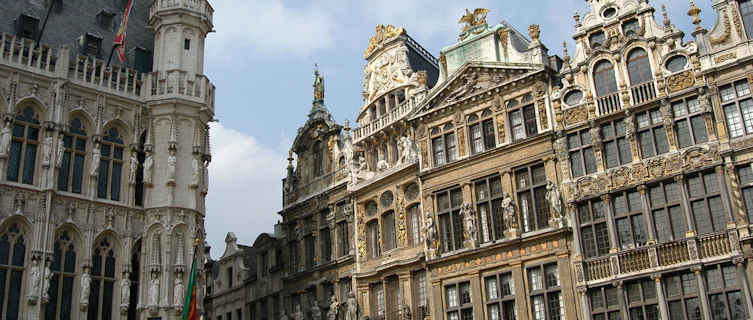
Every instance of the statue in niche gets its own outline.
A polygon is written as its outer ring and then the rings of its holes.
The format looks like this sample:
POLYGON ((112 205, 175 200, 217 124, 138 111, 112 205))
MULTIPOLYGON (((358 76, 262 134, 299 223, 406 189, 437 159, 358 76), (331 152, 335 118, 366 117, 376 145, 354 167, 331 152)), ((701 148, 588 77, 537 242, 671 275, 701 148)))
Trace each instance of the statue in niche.
POLYGON ((11 131, 10 126, 11 128, 11 124, 10 122, 6 122, 3 128, 0 132, 0 156, 7 156, 10 150, 11 137, 12 137, 11 131))
POLYGON ((50 164, 52 160, 52 156, 53 138, 50 136, 46 136, 44 139, 42 149, 42 164, 45 165, 50 165, 50 164))
POLYGON ((182 300, 184 296, 185 292, 184 293, 185 289, 184 289, 182 277, 178 276, 177 275, 175 279, 174 292, 174 300, 173 304, 176 306, 182 306, 183 301, 182 300))
POLYGON ((53 274, 50 268, 51 261, 47 261, 45 264, 43 279, 42 286, 42 296, 45 301, 49 300, 49 293, 50 283, 52 279, 53 274))
POLYGON ((129 277, 124 277, 124 278, 121 282, 121 286, 120 290, 121 296, 121 306, 128 306, 130 301, 130 293, 131 281, 127 278, 129 277))
POLYGON ((438 234, 434 220, 431 213, 427 212, 425 217, 426 221, 426 224, 424 228, 426 243, 429 249, 438 249, 438 234))
POLYGON ((201 171, 201 165, 198 159, 194 158, 192 161, 192 172, 191 185, 198 186, 200 181, 201 171))
POLYGON ((358 303, 352 291, 348 294, 347 305, 346 320, 358 320, 358 303))
POLYGON ((63 136, 61 133, 58 137, 55 162, 55 167, 57 168, 61 168, 65 149, 63 136))
POLYGON ((17 215, 22 215, 25 205, 25 199, 24 194, 19 192, 18 194, 17 192, 14 198, 14 213, 17 215))
POLYGON ((143 178, 145 183, 151 183, 152 181, 152 170, 154 162, 151 152, 148 152, 143 165, 143 178))
POLYGON ((553 182, 549 180, 546 187, 547 191, 545 196, 548 202, 550 207, 556 215, 552 218, 558 219, 563 216, 562 212, 562 208, 561 195, 558 186, 553 182))
POLYGON ((312 320, 321 320, 321 310, 318 305, 318 301, 314 300, 312 300, 311 304, 312 304, 311 308, 312 320))
POLYGON ((92 155, 92 160, 91 164, 90 175, 95 176, 97 176, 99 172, 99 168, 101 156, 101 151, 99 143, 95 143, 94 150, 93 148, 92 155))
POLYGON ((33 265, 31 269, 28 277, 29 281, 29 292, 28 297, 35 298, 40 289, 41 281, 41 268, 39 265, 39 259, 33 259, 33 265))
POLYGON ((516 212, 516 208, 512 198, 509 193, 505 192, 503 195, 502 205, 503 213, 503 217, 505 225, 505 229, 509 231, 517 231, 518 225, 518 220, 516 212))
POLYGON ((129 182, 131 183, 135 183, 136 181, 136 174, 138 167, 138 161, 137 156, 135 152, 131 154, 129 166, 129 182))
POLYGON ((466 243, 466 247, 474 247, 477 239, 476 220, 472 204, 468 203, 463 203, 460 213, 462 215, 463 223, 464 238, 466 243))
POLYGON ((152 258, 153 264, 157 265, 161 265, 161 233, 159 232, 155 232, 153 236, 152 258))
POLYGON ((158 306, 159 297, 160 285, 160 281, 157 273, 152 273, 152 279, 150 280, 149 293, 149 305, 152 306, 158 306))
POLYGON ((417 148, 415 144, 409 137, 405 136, 400 136, 398 144, 399 158, 397 162, 398 165, 405 163, 409 163, 415 161, 418 157, 418 153, 417 148))
POLYGON ((174 151, 171 151, 170 154, 167 159, 168 173, 168 182, 174 182, 176 178, 176 169, 177 159, 174 153, 174 151))
POLYGON ((81 277, 80 284, 81 288, 80 295, 80 304, 85 305, 87 306, 90 293, 91 282, 91 278, 89 273, 89 269, 85 268, 84 272, 81 277))
POLYGON ((282 310, 281 317, 280 315, 280 320, 288 320, 288 318, 287 314, 285 310, 282 310))
POLYGON ((330 307, 327 316, 328 320, 337 320, 339 305, 339 303, 334 295, 331 298, 330 307))
POLYGON ((302 312, 300 304, 298 304, 297 306, 296 304, 296 309, 293 315, 293 319, 296 320, 305 320, 303 312, 302 312))

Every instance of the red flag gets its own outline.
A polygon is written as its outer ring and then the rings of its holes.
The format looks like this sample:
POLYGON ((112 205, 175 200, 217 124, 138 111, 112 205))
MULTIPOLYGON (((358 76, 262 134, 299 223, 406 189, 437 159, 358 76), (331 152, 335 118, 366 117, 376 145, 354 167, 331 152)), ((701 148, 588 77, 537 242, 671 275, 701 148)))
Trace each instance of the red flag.
POLYGON ((133 6, 133 0, 129 0, 124 12, 122 22, 118 33, 117 33, 113 44, 116 46, 117 53, 121 63, 125 63, 125 53, 126 33, 128 20, 133 6))
POLYGON ((189 277, 189 283, 187 289, 184 305, 183 309, 182 320, 197 320, 198 317, 196 292, 197 272, 196 267, 197 269, 196 245, 194 251, 194 256, 192 264, 191 271, 189 277))

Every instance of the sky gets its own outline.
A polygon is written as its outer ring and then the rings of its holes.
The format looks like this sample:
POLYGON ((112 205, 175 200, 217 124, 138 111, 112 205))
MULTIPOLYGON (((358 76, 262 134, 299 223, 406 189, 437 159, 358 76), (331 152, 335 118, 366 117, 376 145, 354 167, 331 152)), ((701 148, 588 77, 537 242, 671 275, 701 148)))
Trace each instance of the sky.
MULTIPOLYGON (((273 233, 274 224, 280 220, 282 189, 281 180, 286 174, 287 154, 298 128, 305 123, 313 96, 313 70, 316 63, 325 79, 325 102, 336 121, 342 124, 348 118, 353 124, 362 103, 361 90, 362 69, 365 64, 363 53, 378 23, 404 27, 409 35, 437 57, 441 48, 454 44, 462 26, 457 23, 466 8, 489 8, 487 20, 490 25, 506 20, 525 35, 530 24, 540 24, 542 42, 549 48, 551 54, 562 55, 562 42, 566 40, 573 53, 573 13, 587 11, 587 3, 583 0, 476 1, 438 0, 387 0, 365 1, 339 0, 209 0, 214 8, 215 31, 209 34, 206 42, 205 71, 216 87, 216 122, 211 124, 212 161, 209 168, 210 180, 205 227, 213 258, 221 256, 225 247, 224 240, 227 232, 234 232, 240 244, 251 245, 261 232, 273 233)), ((672 23, 686 33, 686 41, 691 40, 692 20, 686 13, 689 6, 687 0, 651 0, 650 4, 657 8, 656 16, 658 23, 662 24, 661 5, 666 3, 672 23)), ((695 0, 701 10, 702 25, 709 30, 713 27, 717 17, 711 8, 711 0, 695 0)))

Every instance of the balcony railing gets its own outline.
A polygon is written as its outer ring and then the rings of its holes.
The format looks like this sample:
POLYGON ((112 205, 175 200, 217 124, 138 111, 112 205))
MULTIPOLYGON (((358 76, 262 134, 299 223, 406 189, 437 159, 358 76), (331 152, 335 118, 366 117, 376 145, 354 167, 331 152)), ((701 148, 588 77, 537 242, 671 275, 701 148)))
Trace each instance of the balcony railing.
POLYGON ((385 114, 362 127, 355 128, 353 132, 353 142, 356 143, 386 127, 396 122, 412 111, 416 104, 412 99, 406 99, 395 108, 385 114))
POLYGON ((57 56, 52 48, 45 45, 39 45, 30 39, 17 37, 3 32, 0 36, 0 61, 12 65, 26 69, 31 69, 36 72, 55 74, 56 68, 57 56))
POLYGON ((649 81, 641 84, 636 85, 631 87, 631 91, 633 99, 634 105, 640 105, 655 99, 656 97, 656 92, 653 81, 649 81))
POLYGON ((143 74, 133 69, 123 68, 112 66, 108 72, 105 61, 85 56, 77 56, 68 71, 68 78, 73 81, 81 85, 94 87, 98 90, 107 91, 114 94, 119 94, 134 98, 141 96, 142 92, 141 88, 143 74))
POLYGON ((599 97, 597 99, 598 111, 600 116, 612 113, 621 109, 621 105, 619 93, 615 92, 616 93, 609 94, 605 96, 599 97))
POLYGON ((653 272, 657 269, 663 269, 685 263, 696 262, 707 259, 726 256, 734 253, 727 232, 709 235, 703 236, 643 247, 627 251, 623 251, 610 255, 589 259, 584 262, 585 281, 591 281, 604 280, 622 275, 639 272, 653 272), (697 242, 699 252, 697 261, 690 258, 696 255, 690 245, 695 246, 697 242), (656 250, 656 255, 651 254, 652 250, 656 250), (656 261, 652 261, 652 256, 656 256, 656 261))
POLYGON ((149 10, 149 18, 152 19, 157 12, 161 10, 180 9, 188 9, 195 12, 204 17, 208 20, 210 24, 213 22, 213 13, 215 12, 207 0, 154 0, 149 10))

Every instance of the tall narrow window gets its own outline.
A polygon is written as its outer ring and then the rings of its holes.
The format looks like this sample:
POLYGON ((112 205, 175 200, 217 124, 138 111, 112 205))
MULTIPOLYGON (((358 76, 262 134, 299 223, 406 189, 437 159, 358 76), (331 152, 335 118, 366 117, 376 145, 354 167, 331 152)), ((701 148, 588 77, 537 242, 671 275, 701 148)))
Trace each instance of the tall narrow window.
POLYGON ((630 81, 633 86, 651 81, 653 80, 649 59, 646 51, 640 48, 633 49, 628 55, 627 62, 628 70, 630 81))
POLYGON ((131 258, 131 271, 129 275, 131 284, 130 291, 130 296, 128 314, 128 320, 137 320, 137 310, 139 298, 140 269, 141 247, 141 240, 138 240, 135 244, 132 251, 131 258))
POLYGON ((18 223, 11 223, 9 227, 0 234, 0 314, 2 314, 4 319, 20 319, 19 312, 21 297, 21 291, 23 275, 25 267, 25 237, 24 232, 20 227, 18 223))
POLYGON ((698 283, 694 273, 686 271, 663 276, 662 280, 666 294, 667 305, 670 316, 670 320, 702 320, 702 316, 701 303, 698 297, 698 283))
POLYGON ((629 314, 629 319, 659 320, 659 310, 655 281, 648 279, 638 279, 626 283, 624 292, 629 314))
POLYGON ((426 273, 423 269, 413 274, 413 282, 414 297, 417 301, 416 304, 418 308, 417 313, 415 316, 418 319, 422 319, 429 315, 428 304, 428 292, 426 278, 426 273))
POLYGON ((578 177, 586 174, 590 174, 596 172, 596 160, 592 145, 591 135, 589 129, 585 129, 578 132, 572 133, 568 135, 569 156, 571 173, 573 177, 578 177))
POLYGON ((653 157, 659 154, 667 153, 669 150, 669 146, 665 129, 663 123, 663 117, 661 111, 656 109, 638 113, 636 116, 638 130, 637 134, 640 148, 643 158, 653 157))
POLYGON ((332 255, 332 246, 330 230, 329 228, 324 228, 319 230, 321 250, 320 251, 322 256, 321 259, 322 262, 330 262, 332 255))
POLYGON ((480 236, 479 238, 481 242, 487 242, 504 238, 504 226, 502 206, 503 193, 500 176, 496 175, 475 182, 474 187, 476 195, 476 205, 478 216, 478 224, 480 228, 480 236))
POLYGON ((97 243, 92 256, 91 281, 91 285, 88 310, 88 320, 102 320, 111 319, 113 315, 113 292, 115 280, 116 256, 111 241, 107 238, 103 238, 97 243))
POLYGON ((368 244, 370 254, 372 258, 378 257, 381 253, 379 242, 379 229, 378 222, 379 221, 375 220, 367 224, 368 240, 368 244))
POLYGON ((462 205, 462 192, 460 188, 455 188, 450 190, 440 192, 436 194, 438 209, 438 215, 440 228, 442 248, 445 253, 463 248, 463 229, 462 218, 459 213, 462 205))
POLYGON ((734 138, 753 133, 753 100, 747 79, 743 79, 727 85, 719 87, 719 91, 730 137, 734 138))
POLYGON ((63 144, 64 150, 60 165, 58 180, 58 190, 71 192, 80 194, 82 191, 82 184, 84 173, 84 166, 86 154, 86 144, 87 136, 86 129, 80 119, 75 118, 71 121, 70 132, 63 135, 63 144))
POLYGON ((408 215, 409 223, 409 229, 410 243, 415 246, 416 245, 420 245, 422 240, 421 223, 421 219, 419 206, 420 205, 416 204, 411 206, 406 210, 408 215))
POLYGON ((753 167, 750 165, 746 165, 737 168, 737 172, 743 197, 745 209, 748 219, 748 223, 753 223, 753 167))
POLYGON ((478 153, 487 150, 492 149, 496 146, 494 126, 493 121, 491 118, 492 114, 490 110, 484 110, 480 119, 477 115, 471 115, 468 120, 469 124, 469 136, 471 140, 471 150, 472 154, 478 153))
POLYGON ((446 124, 441 131, 436 128, 431 132, 439 136, 432 136, 432 146, 434 162, 435 166, 440 166, 456 160, 456 149, 457 145, 455 133, 452 124, 446 124))
POLYGON ((583 253, 587 257, 593 257, 605 255, 610 251, 610 243, 606 217, 606 208, 603 201, 597 198, 578 204, 577 209, 579 222, 581 226, 581 245, 583 253))
POLYGON ((658 183, 649 187, 649 205, 652 212, 657 237, 660 242, 665 242, 683 239, 688 228, 684 211, 682 207, 681 186, 671 180, 658 183))
POLYGON ((140 138, 138 150, 137 155, 137 160, 138 164, 137 169, 135 175, 135 205, 139 206, 143 206, 144 194, 144 187, 143 166, 146 156, 145 150, 146 138, 146 133, 143 133, 140 138))
POLYGON ((315 249, 315 244, 313 236, 310 234, 306 236, 305 235, 304 240, 306 259, 306 268, 308 269, 312 269, 316 263, 315 249))
POLYGON ((617 230, 619 243, 621 250, 631 249, 645 244, 647 240, 646 223, 643 214, 641 202, 641 197, 638 191, 634 189, 614 194, 611 202, 614 214, 615 223, 617 230))
POLYGON ((592 319, 599 320, 617 320, 621 319, 620 306, 617 289, 615 286, 609 285, 601 287, 588 289, 588 297, 591 305, 592 319))
POLYGON ((699 235, 726 230, 727 220, 720 193, 719 178, 716 173, 711 172, 690 175, 686 179, 686 183, 692 216, 695 222, 696 230, 699 235))
POLYGON ((472 303, 470 282, 462 282, 462 283, 445 286, 445 295, 447 318, 449 320, 473 320, 473 308, 472 303))
POLYGON ((51 265, 52 277, 49 289, 49 301, 46 307, 45 318, 52 320, 67 320, 71 319, 72 305, 72 295, 76 270, 76 251, 73 243, 67 231, 63 231, 58 237, 54 244, 54 251, 53 260, 51 265))
POLYGON ((561 288, 557 264, 554 263, 527 269, 528 281, 528 286, 531 304, 531 313, 534 320, 559 320, 564 318, 564 307, 561 292, 561 288))
POLYGON ((396 247, 396 243, 395 220, 394 211, 389 211, 382 215, 382 242, 384 250, 388 251, 396 247))
POLYGON ((705 268, 703 272, 706 283, 708 299, 709 305, 713 319, 730 319, 735 320, 747 318, 743 296, 741 289, 742 287, 742 282, 747 280, 744 278, 740 278, 736 266, 731 264, 725 265, 716 265, 705 268))
POLYGON ((695 144, 707 142, 708 138, 706 129, 704 116, 697 97, 692 97, 676 101, 672 103, 672 109, 675 120, 675 131, 678 143, 680 148, 684 148, 695 144))
POLYGON ((323 174, 323 154, 322 145, 321 141, 317 141, 314 143, 313 150, 313 168, 314 176, 317 177, 323 174))
POLYGON ((598 97, 606 96, 617 92, 617 87, 614 69, 612 63, 606 60, 602 60, 595 65, 593 74, 596 91, 598 97))
POLYGON ((374 301, 373 301, 375 306, 374 315, 376 319, 385 319, 385 299, 384 288, 382 283, 376 283, 378 284, 373 284, 371 290, 374 301))
POLYGON ((484 283, 486 295, 486 308, 489 319, 498 320, 512 320, 517 319, 517 313, 515 307, 515 296, 514 283, 511 272, 497 275, 484 278, 484 283))
POLYGON ((38 143, 39 143, 40 125, 38 114, 30 107, 25 107, 16 115, 13 129, 8 162, 7 167, 7 180, 27 184, 33 184, 35 171, 38 143))
POLYGON ((546 198, 546 188, 547 180, 543 163, 530 166, 515 170, 515 184, 517 193, 518 205, 522 219, 522 227, 525 232, 538 230, 549 226, 549 207, 546 198))
POLYGON ((512 132, 513 140, 519 140, 536 135, 538 133, 537 129, 535 113, 535 109, 533 105, 527 105, 513 111, 509 112, 510 123, 512 132))
POLYGON ((347 221, 337 223, 337 227, 338 241, 340 253, 339 256, 343 256, 348 254, 350 250, 349 245, 350 244, 349 239, 348 226, 347 221))
POLYGON ((629 143, 626 137, 625 125, 624 121, 621 119, 606 123, 601 126, 601 134, 607 168, 612 168, 620 165, 624 165, 632 162, 632 155, 629 143))
POLYGON ((748 40, 753 40, 753 0, 738 0, 738 4, 740 8, 740 13, 743 19, 743 22, 745 27, 746 33, 748 40))
POLYGON ((119 201, 120 199, 121 175, 122 175, 124 144, 123 140, 118 129, 113 126, 106 131, 101 143, 101 156, 99 165, 98 186, 98 198, 119 201))

